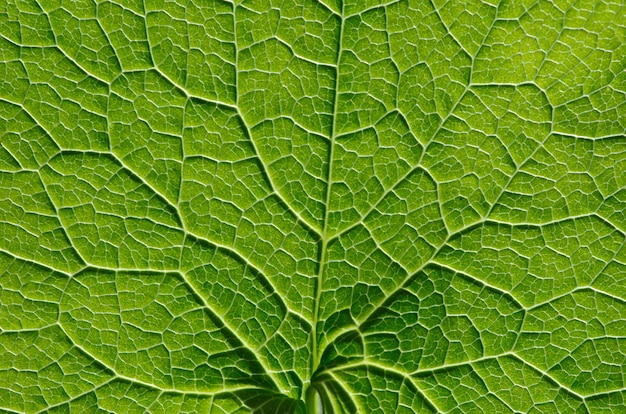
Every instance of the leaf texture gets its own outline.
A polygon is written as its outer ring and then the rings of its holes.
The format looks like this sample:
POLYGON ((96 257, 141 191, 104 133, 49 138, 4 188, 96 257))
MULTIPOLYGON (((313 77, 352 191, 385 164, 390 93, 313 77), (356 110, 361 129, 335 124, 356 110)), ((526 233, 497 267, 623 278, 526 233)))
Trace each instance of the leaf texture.
POLYGON ((0 411, 14 413, 381 413, 617 413, 626 411, 626 12, 622 1, 266 0, 93 0, 6 0, 0 8, 0 411))

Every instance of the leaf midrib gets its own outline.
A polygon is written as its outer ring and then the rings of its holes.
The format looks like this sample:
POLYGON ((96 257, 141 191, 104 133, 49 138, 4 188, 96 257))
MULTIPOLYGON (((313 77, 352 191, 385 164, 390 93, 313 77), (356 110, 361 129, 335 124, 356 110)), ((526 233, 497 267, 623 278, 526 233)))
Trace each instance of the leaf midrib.
POLYGON ((337 44, 337 53, 335 65, 335 79, 333 91, 334 92, 332 114, 329 149, 329 157, 324 212, 321 237, 321 253, 319 256, 318 273, 316 277, 316 282, 314 296, 314 307, 311 337, 311 355, 309 377, 305 381, 310 383, 319 366, 320 360, 320 352, 318 348, 318 336, 317 327, 319 320, 320 304, 324 281, 324 274, 327 260, 326 259, 328 252, 328 243, 334 239, 334 235, 328 236, 329 220, 333 165, 335 141, 337 133, 337 113, 339 94, 338 90, 339 82, 339 65, 342 53, 342 42, 345 23, 344 14, 344 5, 342 1, 340 13, 337 15, 340 20, 340 26, 337 44))

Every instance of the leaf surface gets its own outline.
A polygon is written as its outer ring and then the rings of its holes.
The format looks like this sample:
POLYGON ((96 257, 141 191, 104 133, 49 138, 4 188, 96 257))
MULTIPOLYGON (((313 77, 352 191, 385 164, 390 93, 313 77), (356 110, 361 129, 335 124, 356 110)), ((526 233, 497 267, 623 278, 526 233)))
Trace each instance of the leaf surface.
POLYGON ((620 1, 460 1, 254 0, 68 1, 9 0, 0 5, 0 380, 0 409, 4 412, 412 413, 465 412, 619 413, 626 404, 626 11, 620 1))

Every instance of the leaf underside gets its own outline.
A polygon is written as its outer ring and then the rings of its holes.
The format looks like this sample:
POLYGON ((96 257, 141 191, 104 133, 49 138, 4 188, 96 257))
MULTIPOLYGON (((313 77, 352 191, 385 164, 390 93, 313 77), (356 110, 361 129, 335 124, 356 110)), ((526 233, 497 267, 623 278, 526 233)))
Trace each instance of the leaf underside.
POLYGON ((620 413, 626 407, 626 10, 622 1, 266 0, 96 0, 4 0, 0 10, 0 412, 233 413, 620 413))

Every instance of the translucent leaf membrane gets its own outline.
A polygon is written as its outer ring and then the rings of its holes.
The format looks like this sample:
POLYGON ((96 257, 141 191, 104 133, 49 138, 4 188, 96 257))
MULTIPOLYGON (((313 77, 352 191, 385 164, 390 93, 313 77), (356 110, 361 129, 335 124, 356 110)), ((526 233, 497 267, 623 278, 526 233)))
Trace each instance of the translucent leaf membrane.
POLYGON ((34 413, 374 413, 618 413, 626 407, 626 8, 619 2, 355 0, 65 1, 8 0, 0 8, 0 411, 34 413))

